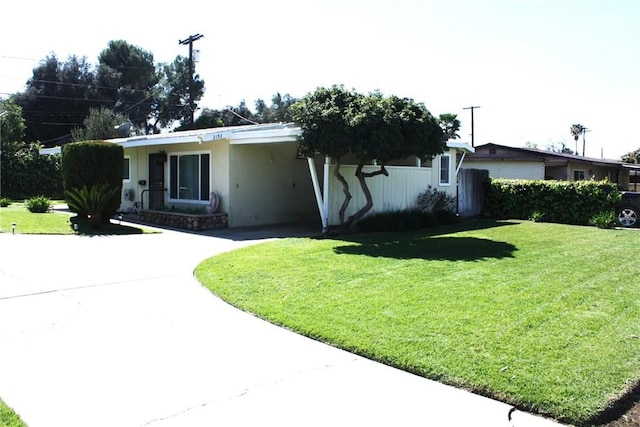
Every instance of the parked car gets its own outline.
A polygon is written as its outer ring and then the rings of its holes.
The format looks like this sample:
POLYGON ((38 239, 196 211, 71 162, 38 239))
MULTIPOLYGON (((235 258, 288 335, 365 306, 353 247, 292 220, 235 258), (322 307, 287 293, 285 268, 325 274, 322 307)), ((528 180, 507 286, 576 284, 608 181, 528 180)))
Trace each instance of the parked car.
POLYGON ((616 211, 620 224, 624 227, 634 227, 640 225, 639 219, 640 213, 640 192, 623 192, 621 201, 618 205, 616 211))

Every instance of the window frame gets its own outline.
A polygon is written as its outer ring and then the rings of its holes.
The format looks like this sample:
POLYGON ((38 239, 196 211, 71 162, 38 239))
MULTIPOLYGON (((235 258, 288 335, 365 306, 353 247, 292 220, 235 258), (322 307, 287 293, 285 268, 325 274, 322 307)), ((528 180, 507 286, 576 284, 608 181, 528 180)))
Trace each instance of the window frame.
POLYGON ((123 159, 123 162, 127 162, 126 163, 126 168, 124 167, 124 163, 123 164, 123 175, 122 180, 123 178, 123 183, 130 183, 131 181, 131 156, 129 155, 125 155, 123 159), (126 178, 125 175, 125 171, 126 173, 126 178))
POLYGON ((441 154, 438 164, 438 178, 439 186, 451 186, 451 180, 452 182, 451 175, 452 163, 451 159, 452 157, 450 153, 441 154), (444 159, 447 159, 447 169, 446 167, 447 175, 447 180, 443 181, 442 177, 443 169, 443 163, 442 163, 444 159))
POLYGON ((582 181, 586 180, 587 175, 587 171, 582 169, 574 169, 573 172, 573 181, 582 181), (581 172, 583 177, 582 178, 578 178, 577 179, 576 174, 581 172))
POLYGON ((204 150, 200 151, 189 151, 168 153, 167 160, 167 178, 168 200, 169 202, 191 204, 208 204, 210 200, 210 194, 212 190, 212 152, 209 150, 204 150), (179 197, 179 191, 176 190, 177 197, 172 197, 172 179, 175 177, 172 169, 172 158, 176 158, 177 169, 175 172, 175 176, 177 180, 175 184, 179 189, 180 183, 179 165, 181 156, 192 156, 197 154, 198 158, 198 187, 197 192, 200 196, 200 199, 183 199, 179 197), (202 171, 203 162, 202 155, 208 155, 208 162, 207 166, 208 170, 207 184, 208 186, 206 198, 203 198, 202 189, 203 180, 202 171))

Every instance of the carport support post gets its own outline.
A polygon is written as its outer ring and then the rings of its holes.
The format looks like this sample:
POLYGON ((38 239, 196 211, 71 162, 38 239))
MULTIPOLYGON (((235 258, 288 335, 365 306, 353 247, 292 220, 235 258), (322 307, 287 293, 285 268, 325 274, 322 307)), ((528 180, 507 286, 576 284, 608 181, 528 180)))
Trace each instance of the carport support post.
POLYGON ((324 228, 327 230, 323 232, 328 232, 328 216, 329 194, 329 173, 330 157, 325 155, 325 160, 323 168, 323 178, 324 182, 323 191, 323 210, 325 222, 324 228))
POLYGON ((327 203, 328 187, 328 157, 325 158, 324 173, 324 193, 325 191, 324 202, 321 192, 313 157, 307 157, 309 170, 311 175, 312 181, 318 209, 321 217, 323 233, 327 233, 328 231, 327 203))

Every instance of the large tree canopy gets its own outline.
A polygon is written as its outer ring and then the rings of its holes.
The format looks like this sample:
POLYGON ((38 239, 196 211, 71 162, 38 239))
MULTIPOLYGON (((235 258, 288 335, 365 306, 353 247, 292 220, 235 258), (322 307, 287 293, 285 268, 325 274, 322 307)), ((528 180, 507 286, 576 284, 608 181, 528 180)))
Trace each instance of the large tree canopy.
POLYGON ((320 88, 304 97, 292 107, 292 117, 302 128, 301 153, 307 156, 320 154, 332 157, 336 160, 335 176, 342 183, 345 199, 339 213, 341 223, 351 228, 373 207, 373 200, 365 179, 381 174, 388 176, 385 165, 393 160, 403 159, 413 155, 422 158, 430 158, 443 152, 446 145, 446 136, 438 122, 423 105, 411 99, 392 96, 384 96, 378 92, 365 95, 346 89, 342 86, 334 86, 330 88, 320 88), (367 201, 365 205, 345 221, 344 215, 351 198, 350 190, 346 181, 340 172, 341 159, 348 154, 357 160, 356 176, 367 201), (364 165, 373 163, 374 159, 380 168, 373 172, 364 172, 364 165))
POLYGON ((639 164, 640 162, 640 147, 639 149, 629 152, 622 156, 622 161, 626 163, 639 164))
MULTIPOLYGON (((158 133, 161 128, 171 126, 175 121, 184 122, 190 118, 189 99, 188 59, 178 55, 172 64, 154 64, 152 54, 139 47, 131 45, 122 40, 108 42, 108 47, 100 53, 98 66, 92 67, 85 58, 71 56, 63 63, 53 54, 41 62, 33 71, 33 77, 27 81, 26 90, 13 96, 16 103, 22 107, 26 123, 26 141, 40 141, 47 146, 60 145, 71 140, 72 129, 81 129, 91 110, 99 108, 107 108, 115 114, 122 114, 133 124, 137 133, 158 133)), ((194 101, 198 101, 204 93, 204 83, 196 73, 194 79, 194 101)))
POLYGON ((101 108, 92 108, 83 122, 83 126, 71 130, 73 142, 96 140, 103 140, 120 137, 129 136, 128 131, 131 126, 128 117, 120 113, 115 113, 111 110, 102 106, 101 108))
POLYGON ((272 96, 272 102, 269 107, 264 100, 260 99, 256 100, 255 105, 256 111, 255 118, 258 123, 284 123, 292 121, 291 112, 291 108, 298 100, 290 95, 289 94, 281 95, 279 92, 272 96))
POLYGON ((155 97, 156 86, 159 82, 159 77, 154 64, 153 54, 139 47, 131 45, 123 40, 110 41, 108 47, 101 52, 98 58, 99 64, 97 75, 104 95, 109 99, 113 99, 114 103, 111 108, 116 112, 128 115, 133 124, 149 133, 147 128, 155 97))
POLYGON ((27 81, 25 92, 17 94, 13 98, 22 108, 27 127, 25 136, 27 141, 40 141, 46 144, 54 145, 69 142, 71 129, 81 125, 83 120, 89 112, 90 108, 100 106, 106 101, 95 89, 95 76, 85 58, 70 56, 65 63, 60 61, 55 55, 50 55, 33 70, 33 77, 27 81))

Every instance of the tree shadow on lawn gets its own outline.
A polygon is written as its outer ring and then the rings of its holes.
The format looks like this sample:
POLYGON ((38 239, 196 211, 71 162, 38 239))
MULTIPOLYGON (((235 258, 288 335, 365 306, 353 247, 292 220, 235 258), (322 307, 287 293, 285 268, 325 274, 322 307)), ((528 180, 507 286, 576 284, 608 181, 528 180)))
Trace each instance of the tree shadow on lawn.
POLYGON ((474 261, 492 258, 497 259, 512 258, 517 248, 509 243, 471 237, 416 237, 391 241, 380 239, 380 241, 367 241, 358 246, 340 246, 333 249, 336 254, 360 255, 401 259, 413 259, 459 261, 474 261))
POLYGON ((340 240, 358 243, 358 245, 339 246, 333 249, 336 254, 362 255, 402 259, 449 260, 447 261, 474 261, 493 258, 493 259, 512 258, 514 253, 517 249, 515 245, 505 242, 473 237, 438 236, 459 231, 464 231, 491 228, 518 224, 513 222, 493 221, 470 221, 463 224, 409 232, 395 233, 375 233, 344 236, 340 236, 340 240))

